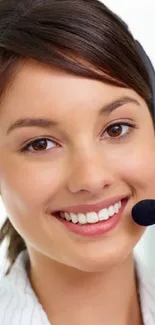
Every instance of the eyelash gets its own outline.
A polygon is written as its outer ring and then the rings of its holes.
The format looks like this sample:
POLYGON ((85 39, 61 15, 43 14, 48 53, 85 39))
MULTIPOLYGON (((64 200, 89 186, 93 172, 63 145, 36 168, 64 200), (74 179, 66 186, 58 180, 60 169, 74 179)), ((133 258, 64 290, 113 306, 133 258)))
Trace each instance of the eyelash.
MULTIPOLYGON (((118 122, 110 125, 104 130, 103 135, 109 129, 116 126, 122 127, 124 126, 128 126, 129 129, 128 130, 124 135, 122 135, 114 137, 106 137, 113 141, 118 141, 122 140, 132 132, 132 128, 133 129, 137 128, 135 124, 127 122, 118 122)), ((27 144, 22 148, 19 150, 22 152, 29 152, 33 153, 37 153, 37 151, 35 152, 35 149, 34 151, 30 151, 29 148, 35 144, 40 142, 41 141, 45 140, 46 141, 50 141, 56 144, 56 147, 58 147, 58 146, 57 142, 51 139, 44 137, 43 137, 32 141, 27 144)), ((46 149, 45 150, 41 150, 38 152, 43 152, 48 150, 46 149)))
POLYGON ((120 141, 127 137, 133 130, 134 129, 138 128, 137 127, 134 123, 124 122, 116 122, 112 124, 111 124, 108 126, 107 127, 104 131, 103 134, 106 132, 107 132, 107 130, 116 126, 123 127, 123 126, 127 126, 128 128, 127 132, 123 135, 118 136, 114 137, 105 137, 108 138, 113 141, 120 141))

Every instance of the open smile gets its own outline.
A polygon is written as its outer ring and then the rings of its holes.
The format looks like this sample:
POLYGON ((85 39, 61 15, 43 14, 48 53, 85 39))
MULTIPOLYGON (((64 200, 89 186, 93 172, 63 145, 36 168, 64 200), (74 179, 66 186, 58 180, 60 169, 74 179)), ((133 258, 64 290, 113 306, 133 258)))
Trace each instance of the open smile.
POLYGON ((54 215, 58 220, 72 232, 79 235, 86 236, 98 236, 103 234, 113 229, 119 224, 121 217, 122 214, 129 199, 129 197, 125 197, 114 204, 109 206, 108 208, 104 208, 97 211, 89 211, 85 213, 79 212, 80 213, 62 211, 54 213, 54 215))

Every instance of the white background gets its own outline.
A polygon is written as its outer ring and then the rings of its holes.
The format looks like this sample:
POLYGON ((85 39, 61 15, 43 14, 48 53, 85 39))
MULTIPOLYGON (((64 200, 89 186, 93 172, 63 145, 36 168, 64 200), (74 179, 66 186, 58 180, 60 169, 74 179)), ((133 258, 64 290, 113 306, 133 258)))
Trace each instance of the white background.
MULTIPOLYGON (((155 25, 155 0, 132 0, 128 1, 112 0, 101 1, 104 3, 128 23, 130 29, 134 35, 135 38, 139 40, 147 52, 152 61, 155 67, 155 39, 154 35, 155 25)), ((148 229, 138 245, 137 244, 136 250, 144 262, 148 267, 154 276, 155 266, 155 226, 148 229)), ((0 224, 2 223, 6 215, 4 206, 0 200, 0 224)), ((5 242, 0 250, 0 257, 1 265, 3 265, 3 259, 5 251, 6 244, 5 242)))

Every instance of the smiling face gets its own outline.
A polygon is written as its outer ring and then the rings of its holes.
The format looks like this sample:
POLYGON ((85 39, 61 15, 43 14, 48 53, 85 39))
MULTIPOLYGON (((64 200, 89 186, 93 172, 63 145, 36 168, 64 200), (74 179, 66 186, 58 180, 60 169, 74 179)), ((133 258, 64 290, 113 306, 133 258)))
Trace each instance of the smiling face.
POLYGON ((119 263, 125 259, 139 240, 145 229, 135 224, 131 217, 131 210, 134 204, 144 198, 152 198, 155 190, 155 145, 154 130, 148 108, 143 99, 132 90, 111 86, 98 81, 86 79, 48 68, 32 61, 22 66, 1 106, 0 125, 0 187, 2 198, 11 221, 14 226, 24 239, 30 251, 43 258, 48 257, 59 262, 84 270, 90 271, 110 267, 119 263), (61 211, 76 205, 97 203, 120 196, 130 197, 116 228, 96 238, 89 238, 78 235, 69 230, 51 213, 57 210, 61 211))

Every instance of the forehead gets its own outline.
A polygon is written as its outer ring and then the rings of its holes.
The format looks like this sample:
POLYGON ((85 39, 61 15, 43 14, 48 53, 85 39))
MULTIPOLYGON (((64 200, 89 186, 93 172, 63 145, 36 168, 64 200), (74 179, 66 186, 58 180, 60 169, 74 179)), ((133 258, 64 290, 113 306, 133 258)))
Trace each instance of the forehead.
POLYGON ((85 78, 69 74, 52 67, 45 65, 33 60, 28 60, 20 68, 13 81, 1 108, 1 115, 3 112, 15 115, 17 113, 24 115, 25 113, 38 114, 38 112, 46 113, 46 109, 53 112, 54 114, 59 115, 60 111, 65 112, 71 110, 76 110, 82 108, 83 112, 86 108, 92 109, 95 107, 99 108, 105 104, 114 100, 118 97, 128 95, 130 94, 134 98, 140 97, 132 90, 126 89, 106 84, 100 81, 85 78))

